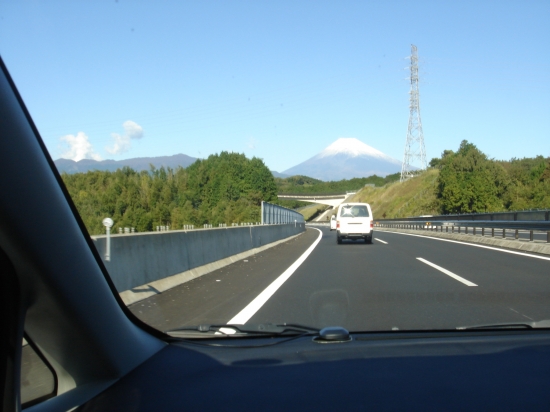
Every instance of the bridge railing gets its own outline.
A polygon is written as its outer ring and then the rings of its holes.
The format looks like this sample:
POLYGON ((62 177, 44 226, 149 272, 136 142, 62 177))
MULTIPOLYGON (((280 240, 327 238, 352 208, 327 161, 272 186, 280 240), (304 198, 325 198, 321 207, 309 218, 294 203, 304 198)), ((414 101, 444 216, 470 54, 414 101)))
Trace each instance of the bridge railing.
POLYGON ((304 219, 303 215, 291 209, 285 208, 281 206, 262 201, 261 208, 261 221, 262 225, 269 224, 279 224, 300 223, 304 223, 304 219))

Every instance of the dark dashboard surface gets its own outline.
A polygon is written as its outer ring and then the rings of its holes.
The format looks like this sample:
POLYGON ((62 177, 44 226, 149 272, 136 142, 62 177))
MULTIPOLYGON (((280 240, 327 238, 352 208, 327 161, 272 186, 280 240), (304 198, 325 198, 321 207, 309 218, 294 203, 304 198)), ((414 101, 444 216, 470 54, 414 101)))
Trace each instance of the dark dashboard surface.
POLYGON ((81 407, 79 411, 220 410, 281 410, 285 409, 324 410, 548 410, 550 402, 550 333, 546 331, 501 332, 354 334, 353 342, 329 344, 314 343, 309 336, 276 345, 253 348, 235 348, 230 345, 260 345, 274 343, 277 339, 236 339, 215 341, 225 347, 204 346, 182 342, 171 344, 97 397, 81 407))

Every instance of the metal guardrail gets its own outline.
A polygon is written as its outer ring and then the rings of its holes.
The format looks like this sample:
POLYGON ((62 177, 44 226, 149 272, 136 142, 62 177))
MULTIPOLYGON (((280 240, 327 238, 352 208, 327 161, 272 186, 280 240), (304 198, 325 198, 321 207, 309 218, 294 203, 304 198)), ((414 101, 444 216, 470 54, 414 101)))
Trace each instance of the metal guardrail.
POLYGON ((502 230, 502 237, 506 238, 506 230, 513 230, 516 239, 519 239, 519 230, 530 231, 529 241, 534 241, 534 232, 546 232, 547 236, 547 243, 550 243, 550 221, 542 220, 444 220, 434 220, 434 217, 415 217, 417 218, 395 219, 388 219, 377 221, 375 225, 379 227, 407 229, 414 230, 426 230, 439 232, 456 233, 463 233, 468 234, 469 229, 472 229, 473 235, 476 235, 476 230, 481 228, 481 235, 485 237, 487 228, 489 229, 492 237, 495 237, 495 229, 502 230))
POLYGON ((487 213, 465 214, 453 214, 445 215, 425 216, 401 218, 389 219, 380 220, 385 222, 398 221, 427 221, 425 220, 434 221, 550 221, 550 209, 544 209, 542 210, 531 210, 519 211, 501 212, 487 213))
POLYGON ((304 219, 303 215, 291 209, 285 208, 281 206, 262 201, 261 206, 261 224, 279 224, 300 223, 304 223, 304 219))

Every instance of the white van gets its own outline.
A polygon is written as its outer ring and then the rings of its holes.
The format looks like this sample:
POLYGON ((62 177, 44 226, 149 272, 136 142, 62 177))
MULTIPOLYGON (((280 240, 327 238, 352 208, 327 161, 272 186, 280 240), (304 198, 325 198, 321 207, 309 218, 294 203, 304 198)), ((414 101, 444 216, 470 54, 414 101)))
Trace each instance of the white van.
POLYGON ((343 239, 364 239, 366 243, 372 243, 373 235, 373 218, 371 208, 368 203, 343 203, 338 207, 336 225, 337 243, 341 244, 343 239))

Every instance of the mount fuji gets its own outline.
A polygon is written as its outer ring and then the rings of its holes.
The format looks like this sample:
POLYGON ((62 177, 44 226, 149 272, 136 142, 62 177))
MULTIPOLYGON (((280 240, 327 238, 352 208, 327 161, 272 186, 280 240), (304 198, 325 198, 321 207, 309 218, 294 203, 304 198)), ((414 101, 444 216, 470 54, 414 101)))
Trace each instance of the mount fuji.
POLYGON ((402 162, 392 158, 355 138, 340 138, 313 157, 301 163, 282 172, 284 175, 303 175, 326 181, 332 181, 362 177, 367 177, 374 174, 383 177, 389 174, 401 172, 402 162))

